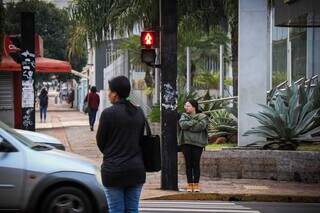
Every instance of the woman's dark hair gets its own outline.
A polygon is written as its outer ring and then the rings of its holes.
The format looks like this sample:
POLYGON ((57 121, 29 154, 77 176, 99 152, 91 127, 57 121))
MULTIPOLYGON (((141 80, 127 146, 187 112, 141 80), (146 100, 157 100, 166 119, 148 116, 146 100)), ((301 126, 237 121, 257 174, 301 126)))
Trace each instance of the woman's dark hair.
POLYGON ((193 99, 188 99, 190 100, 185 101, 189 103, 195 108, 196 112, 196 113, 200 113, 203 112, 199 109, 199 105, 197 101, 193 99))
POLYGON ((47 90, 44 88, 43 87, 40 93, 41 96, 47 95, 47 90))
POLYGON ((96 86, 92 86, 90 89, 91 92, 96 93, 97 91, 96 86))
POLYGON ((126 99, 129 97, 131 90, 131 86, 130 82, 128 78, 124 76, 119 76, 114 78, 109 81, 109 87, 110 91, 115 92, 116 92, 120 99, 120 102, 125 104, 126 106, 126 111, 131 115, 135 114, 136 113, 138 108, 129 101, 126 99))
POLYGON ((121 99, 125 99, 130 96, 131 87, 130 82, 128 78, 124 76, 119 76, 114 78, 109 81, 109 88, 112 92, 116 92, 120 98, 121 99))

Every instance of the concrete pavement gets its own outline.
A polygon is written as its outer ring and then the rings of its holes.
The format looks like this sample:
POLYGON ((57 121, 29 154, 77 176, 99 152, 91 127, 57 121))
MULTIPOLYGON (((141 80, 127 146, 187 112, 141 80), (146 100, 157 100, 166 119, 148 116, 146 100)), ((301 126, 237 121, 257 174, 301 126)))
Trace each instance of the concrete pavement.
MULTIPOLYGON (((240 179, 211 179, 204 177, 201 178, 202 193, 191 193, 172 191, 165 191, 160 189, 161 181, 160 173, 152 173, 147 175, 147 181, 144 187, 142 195, 142 199, 156 199, 179 200, 207 200, 246 201, 250 200, 259 201, 279 201, 288 202, 292 201, 299 202, 320 202, 320 184, 306 184, 291 182, 283 182, 268 180, 240 179)), ((95 136, 96 132, 91 132, 88 123, 88 117, 83 113, 73 110, 49 110, 47 123, 41 125, 37 125, 37 131, 59 138, 65 145, 68 151, 84 156, 92 160, 95 164, 100 165, 102 161, 102 155, 99 151, 96 145, 95 136)), ((186 177, 179 175, 179 187, 184 188, 186 181, 186 177)), ((65 105, 64 107, 58 106, 62 108, 68 107, 65 105)))

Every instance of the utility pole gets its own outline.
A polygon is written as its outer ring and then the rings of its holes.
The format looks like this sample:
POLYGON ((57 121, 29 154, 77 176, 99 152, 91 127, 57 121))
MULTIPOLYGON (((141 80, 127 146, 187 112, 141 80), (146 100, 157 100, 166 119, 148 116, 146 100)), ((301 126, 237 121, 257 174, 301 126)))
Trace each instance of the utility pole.
POLYGON ((26 12, 27 13, 22 12, 21 15, 21 59, 22 81, 22 129, 28 130, 35 131, 35 104, 34 83, 35 69, 36 65, 35 58, 35 38, 34 36, 35 32, 34 17, 34 13, 26 12))
POLYGON ((160 0, 161 28, 161 134, 162 145, 161 150, 162 159, 161 188, 167 190, 178 190, 177 160, 177 87, 176 83, 177 77, 177 0, 160 0))

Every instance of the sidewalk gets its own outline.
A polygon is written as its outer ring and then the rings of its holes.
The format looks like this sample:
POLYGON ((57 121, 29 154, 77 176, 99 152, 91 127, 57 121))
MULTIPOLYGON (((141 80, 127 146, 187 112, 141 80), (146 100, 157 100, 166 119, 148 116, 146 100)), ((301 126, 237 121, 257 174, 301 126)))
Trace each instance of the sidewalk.
POLYGON ((64 101, 61 103, 55 104, 54 100, 56 93, 54 92, 50 92, 49 95, 49 102, 48 107, 47 118, 46 122, 42 123, 40 121, 40 113, 38 109, 36 111, 36 130, 43 129, 62 128, 76 126, 88 126, 88 115, 85 114, 78 111, 74 108, 70 108, 70 104, 69 104, 64 101))
MULTIPOLYGON (((204 200, 259 201, 305 202, 320 202, 320 184, 306 184, 290 182, 283 182, 268 180, 242 179, 210 179, 205 177, 201 177, 202 193, 190 193, 174 191, 166 191, 160 189, 161 176, 160 173, 147 174, 147 180, 142 193, 142 199, 159 199, 182 200, 204 200)), ((95 136, 96 132, 90 132, 87 120, 87 116, 80 112, 67 110, 65 111, 49 111, 48 123, 44 123, 38 126, 38 131, 44 133, 57 137, 65 144, 68 151, 84 156, 92 160, 96 165, 100 166, 102 159, 102 155, 99 151, 96 145, 95 136)), ((186 177, 179 175, 179 188, 184 188, 186 181, 186 177)))

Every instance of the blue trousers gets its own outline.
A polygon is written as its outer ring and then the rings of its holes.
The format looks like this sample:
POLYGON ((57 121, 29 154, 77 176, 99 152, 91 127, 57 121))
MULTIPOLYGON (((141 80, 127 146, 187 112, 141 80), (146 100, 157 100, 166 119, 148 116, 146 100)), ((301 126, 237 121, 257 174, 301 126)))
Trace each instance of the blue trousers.
POLYGON ((96 119, 97 110, 90 109, 88 113, 89 115, 89 124, 92 128, 93 127, 96 119))
POLYGON ((46 120, 47 108, 48 107, 40 107, 40 117, 41 121, 44 120, 45 121, 46 120))
POLYGON ((139 202, 142 189, 142 185, 136 185, 138 186, 130 187, 105 187, 105 191, 108 203, 109 213, 139 213, 139 202))

